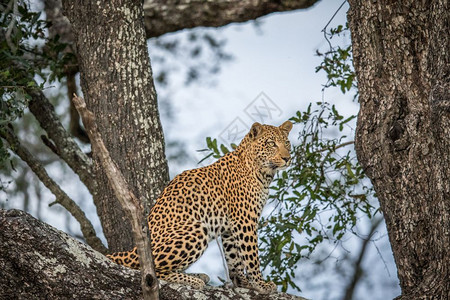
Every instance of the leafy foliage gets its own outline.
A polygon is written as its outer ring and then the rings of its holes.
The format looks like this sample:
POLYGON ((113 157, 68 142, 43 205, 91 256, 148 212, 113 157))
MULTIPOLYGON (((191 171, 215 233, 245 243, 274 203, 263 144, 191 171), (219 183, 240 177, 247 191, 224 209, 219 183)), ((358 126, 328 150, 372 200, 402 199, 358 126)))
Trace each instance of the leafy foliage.
MULTIPOLYGON (((49 39, 46 33, 49 23, 41 18, 41 13, 31 11, 26 1, 10 1, 7 7, 2 7, 2 13, 0 19, 0 94, 1 98, 0 107, 0 131, 5 130, 6 126, 11 126, 12 122, 21 117, 31 98, 30 93, 35 89, 43 89, 46 82, 50 83, 61 77, 65 65, 75 58, 72 54, 64 53, 67 44, 59 43, 59 36, 49 39), (36 84, 36 77, 40 77, 43 83, 36 84)), ((4 144, 0 140, 0 165, 8 161, 9 156, 4 144)))
POLYGON ((323 59, 322 63, 316 67, 316 72, 325 71, 327 74, 328 81, 324 86, 324 88, 335 87, 339 87, 342 93, 344 94, 353 88, 357 89, 356 80, 356 76, 353 69, 352 48, 351 44, 343 46, 339 45, 333 47, 328 39, 344 36, 349 33, 349 29, 346 23, 346 26, 340 25, 335 28, 331 28, 329 33, 324 32, 330 47, 328 51, 324 53, 317 51, 316 54, 323 59))
POLYGON ((262 266, 271 266, 270 277, 286 291, 289 284, 294 288, 298 288, 291 279, 295 276, 296 263, 303 257, 309 256, 319 244, 326 240, 339 241, 346 232, 355 226, 358 218, 358 211, 370 217, 374 213, 369 201, 373 194, 372 188, 356 158, 354 152, 350 150, 345 150, 345 146, 352 144, 344 134, 336 138, 332 138, 334 131, 342 132, 343 129, 355 116, 345 118, 337 112, 334 106, 321 102, 313 109, 311 104, 305 112, 299 112, 291 119, 300 129, 298 140, 292 151, 293 158, 292 167, 281 173, 271 187, 272 192, 269 198, 275 206, 273 212, 261 220, 262 266))

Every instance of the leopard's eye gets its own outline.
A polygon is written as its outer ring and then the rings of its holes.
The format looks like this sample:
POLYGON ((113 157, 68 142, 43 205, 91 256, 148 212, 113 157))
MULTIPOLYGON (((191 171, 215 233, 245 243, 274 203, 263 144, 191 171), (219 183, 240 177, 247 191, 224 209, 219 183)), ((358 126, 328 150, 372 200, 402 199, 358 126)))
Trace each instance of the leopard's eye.
POLYGON ((274 141, 268 140, 267 139, 266 144, 270 147, 275 147, 276 145, 274 141))
POLYGON ((290 148, 291 145, 289 141, 286 141, 285 144, 286 148, 290 148))

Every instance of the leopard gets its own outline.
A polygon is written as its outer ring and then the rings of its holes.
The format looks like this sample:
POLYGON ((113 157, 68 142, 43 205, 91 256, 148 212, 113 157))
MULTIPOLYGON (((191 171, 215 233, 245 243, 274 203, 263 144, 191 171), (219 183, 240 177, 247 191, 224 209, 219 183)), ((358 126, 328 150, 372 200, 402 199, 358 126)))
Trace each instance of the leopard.
MULTIPOLYGON (((151 246, 157 278, 169 282, 185 284, 201 290, 209 281, 207 274, 188 274, 184 272, 189 266, 199 259, 213 239, 220 237, 228 271, 229 278, 234 286, 252 289, 265 294, 275 292, 277 288, 273 281, 264 281, 260 268, 257 230, 260 216, 269 196, 269 187, 277 171, 288 168, 291 161, 290 149, 291 145, 288 137, 293 125, 289 120, 278 126, 261 124, 257 122, 252 125, 249 131, 235 148, 210 165, 186 171, 174 177, 164 189, 152 208, 147 218, 151 239, 151 246)), ((106 256, 117 263, 134 269, 139 269, 139 258, 136 247, 130 251, 114 253, 106 256)))

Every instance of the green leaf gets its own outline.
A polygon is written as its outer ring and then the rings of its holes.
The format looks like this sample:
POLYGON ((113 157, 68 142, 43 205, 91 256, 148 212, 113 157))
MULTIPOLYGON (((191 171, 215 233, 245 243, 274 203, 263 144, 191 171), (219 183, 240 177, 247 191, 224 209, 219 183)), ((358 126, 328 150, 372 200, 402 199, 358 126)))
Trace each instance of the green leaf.
POLYGON ((224 155, 228 153, 229 153, 229 151, 227 147, 222 144, 221 144, 220 148, 222 152, 224 155))

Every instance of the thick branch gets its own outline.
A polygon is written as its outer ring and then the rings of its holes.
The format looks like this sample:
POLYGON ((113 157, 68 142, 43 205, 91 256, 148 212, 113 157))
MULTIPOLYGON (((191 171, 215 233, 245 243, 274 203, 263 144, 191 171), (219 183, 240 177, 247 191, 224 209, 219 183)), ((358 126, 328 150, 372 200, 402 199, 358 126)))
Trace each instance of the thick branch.
POLYGON ((450 292, 450 152, 450 114, 449 91, 450 83, 448 46, 450 42, 449 1, 437 0, 423 2, 412 0, 399 2, 395 1, 377 1, 349 0, 350 8, 348 13, 349 27, 352 33, 353 61, 358 82, 360 108, 355 137, 355 147, 359 162, 372 182, 383 211, 395 261, 402 294, 398 299, 448 299, 450 292))
MULTIPOLYGON (((73 299, 142 299, 142 295, 138 271, 118 265, 107 259, 102 255, 65 233, 37 220, 27 213, 17 210, 0 210, 0 299, 67 299, 68 295, 73 299)), ((269 295, 261 295, 254 291, 241 288, 233 289, 222 287, 207 287, 200 291, 184 285, 162 283, 160 295, 160 300, 193 300, 197 299, 228 300, 246 299, 253 300, 288 300, 305 300, 302 298, 280 293, 276 293, 269 295)))
MULTIPOLYGON (((317 0, 276 1, 262 0, 255 1, 245 0, 193 1, 184 0, 178 1, 144 0, 145 26, 147 38, 157 37, 167 33, 178 31, 187 28, 192 28, 200 26, 205 27, 218 27, 237 22, 244 22, 258 18, 271 13, 289 11, 308 8, 315 4, 317 0)), ((50 30, 61 36, 62 41, 72 45, 74 40, 69 21, 61 14, 61 0, 45 0, 47 17, 52 20, 53 25, 50 30)))
POLYGON ((95 229, 87 218, 85 214, 77 204, 60 188, 58 184, 51 179, 43 166, 26 148, 22 146, 17 138, 11 130, 6 130, 0 133, 1 137, 8 141, 11 146, 11 149, 25 162, 26 162, 31 169, 45 186, 54 194, 56 198, 55 202, 61 204, 79 223, 83 235, 88 245, 89 245, 94 249, 104 254, 107 253, 107 249, 96 235, 95 229))
MULTIPOLYGON (((63 4, 64 12, 71 22, 76 39, 78 61, 80 68, 80 82, 89 110, 95 113, 97 126, 112 158, 123 173, 135 196, 141 201, 148 212, 155 199, 159 196, 169 179, 168 169, 164 150, 165 144, 157 104, 144 29, 142 1, 99 1, 87 0, 83 1, 65 0, 63 4)), ((131 225, 119 202, 112 199, 116 197, 98 157, 94 153, 93 157, 98 189, 94 197, 98 212, 109 247, 113 251, 128 250, 134 246, 131 225)))
POLYGON ((80 178, 81 180, 93 195, 95 191, 96 183, 93 179, 92 160, 84 153, 81 150, 73 139, 63 126, 55 112, 54 107, 40 90, 30 90, 29 92, 32 98, 29 104, 29 108, 44 130, 47 132, 48 136, 54 143, 57 148, 58 154, 80 178))
POLYGON ((87 109, 86 104, 83 99, 74 95, 73 102, 82 119, 91 142, 93 151, 99 158, 101 164, 104 169, 110 184, 113 189, 116 196, 131 222, 134 240, 139 254, 139 262, 141 267, 142 285, 145 299, 158 299, 158 282, 155 273, 147 224, 146 224, 143 207, 131 190, 121 172, 110 156, 108 151, 105 146, 96 125, 94 115, 87 109))
POLYGON ((146 34, 148 38, 162 35, 169 32, 173 32, 184 29, 197 27, 201 26, 206 27, 218 27, 226 25, 230 23, 248 21, 275 12, 281 12, 307 8, 312 6, 317 0, 276 1, 270 0, 223 0, 209 1, 197 0, 193 1, 187 0, 146 0, 144 2, 145 22, 146 34))

